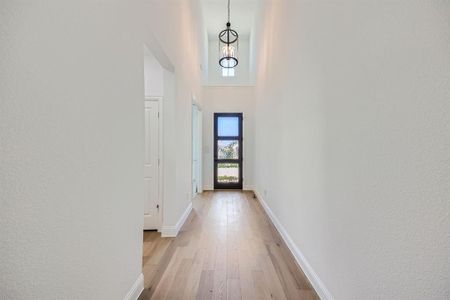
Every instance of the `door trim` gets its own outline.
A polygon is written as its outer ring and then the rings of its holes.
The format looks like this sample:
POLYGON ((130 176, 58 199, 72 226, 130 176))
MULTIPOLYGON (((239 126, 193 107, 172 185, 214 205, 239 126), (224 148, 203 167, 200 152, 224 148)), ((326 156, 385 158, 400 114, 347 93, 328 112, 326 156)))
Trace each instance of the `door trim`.
POLYGON ((243 189, 243 133, 243 113, 234 113, 228 112, 226 113, 214 113, 214 137, 213 141, 214 145, 213 162, 214 175, 213 180, 214 189, 243 189), (222 184, 218 183, 217 178, 217 166, 218 161, 217 156, 217 139, 224 140, 239 140, 239 160, 229 159, 221 159, 220 161, 225 163, 229 162, 232 163, 236 163, 237 160, 239 164, 239 183, 231 183, 222 184), (219 137, 217 123, 218 117, 239 117, 239 137, 219 137))
POLYGON ((191 198, 194 198, 196 194, 204 193, 203 192, 203 149, 202 151, 203 145, 203 112, 201 106, 196 102, 194 98, 192 98, 191 113, 191 198), (199 142, 198 156, 198 160, 199 176, 197 186, 197 193, 192 189, 193 185, 192 186, 194 169, 193 162, 193 153, 194 145, 193 141, 194 129, 193 119, 194 115, 193 110, 194 112, 194 105, 197 109, 198 113, 198 122, 197 127, 198 131, 197 133, 199 137, 198 144, 199 142))

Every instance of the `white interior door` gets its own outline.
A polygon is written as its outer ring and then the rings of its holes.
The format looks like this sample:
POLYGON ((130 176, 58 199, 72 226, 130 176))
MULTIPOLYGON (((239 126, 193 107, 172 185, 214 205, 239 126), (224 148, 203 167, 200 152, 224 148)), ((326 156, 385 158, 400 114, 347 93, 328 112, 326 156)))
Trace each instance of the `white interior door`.
POLYGON ((144 230, 148 230, 159 229, 161 217, 160 216, 161 207, 159 199, 159 101, 151 100, 145 100, 145 152, 144 175, 145 190, 144 211, 144 230))

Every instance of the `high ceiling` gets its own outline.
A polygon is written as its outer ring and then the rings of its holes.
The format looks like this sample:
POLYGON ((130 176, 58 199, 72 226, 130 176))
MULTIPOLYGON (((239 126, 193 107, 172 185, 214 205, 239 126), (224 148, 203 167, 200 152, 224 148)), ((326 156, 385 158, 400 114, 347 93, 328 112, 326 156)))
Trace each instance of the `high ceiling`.
MULTIPOLYGON (((227 16, 227 0, 202 0, 203 15, 205 24, 209 37, 216 37, 220 31, 226 28, 227 16)), ((257 0, 231 0, 231 20, 232 28, 236 30, 241 36, 249 35, 253 25, 254 15, 256 8, 257 0)))

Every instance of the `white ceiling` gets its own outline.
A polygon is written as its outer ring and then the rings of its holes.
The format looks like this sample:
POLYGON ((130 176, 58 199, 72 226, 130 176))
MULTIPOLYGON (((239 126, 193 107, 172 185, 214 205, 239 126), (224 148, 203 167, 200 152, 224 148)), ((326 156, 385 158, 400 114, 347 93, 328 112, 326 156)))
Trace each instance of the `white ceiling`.
MULTIPOLYGON (((202 4, 204 23, 209 37, 216 37, 220 31, 226 28, 227 18, 227 0, 202 0, 202 4)), ((231 0, 231 28, 235 30, 242 36, 249 35, 254 21, 254 15, 257 5, 257 0, 231 0)))

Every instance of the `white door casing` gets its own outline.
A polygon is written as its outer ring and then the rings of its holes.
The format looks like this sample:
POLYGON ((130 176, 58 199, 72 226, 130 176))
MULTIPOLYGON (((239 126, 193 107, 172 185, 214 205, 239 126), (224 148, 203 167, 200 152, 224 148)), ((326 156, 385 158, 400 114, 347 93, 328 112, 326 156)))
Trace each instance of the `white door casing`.
POLYGON ((145 195, 144 204, 144 230, 148 230, 159 229, 161 221, 161 213, 162 209, 160 201, 159 186, 159 124, 159 103, 158 99, 146 100, 144 101, 145 127, 144 133, 145 135, 145 149, 144 172, 145 195))
POLYGON ((202 179, 201 174, 202 150, 202 112, 196 104, 193 104, 192 107, 192 195, 194 198, 197 193, 202 193, 202 179))
POLYGON ((203 146, 203 124, 202 120, 203 120, 202 110, 200 109, 198 113, 198 121, 197 126, 198 124, 198 142, 197 140, 198 145, 197 160, 198 160, 197 169, 197 181, 198 193, 203 193, 203 181, 202 170, 203 162, 202 164, 203 158, 203 150, 202 152, 203 146))
POLYGON ((197 133, 197 127, 198 109, 196 105, 192 105, 192 158, 192 198, 193 196, 194 198, 197 193, 197 163, 198 165, 197 156, 197 138, 198 140, 197 133))

